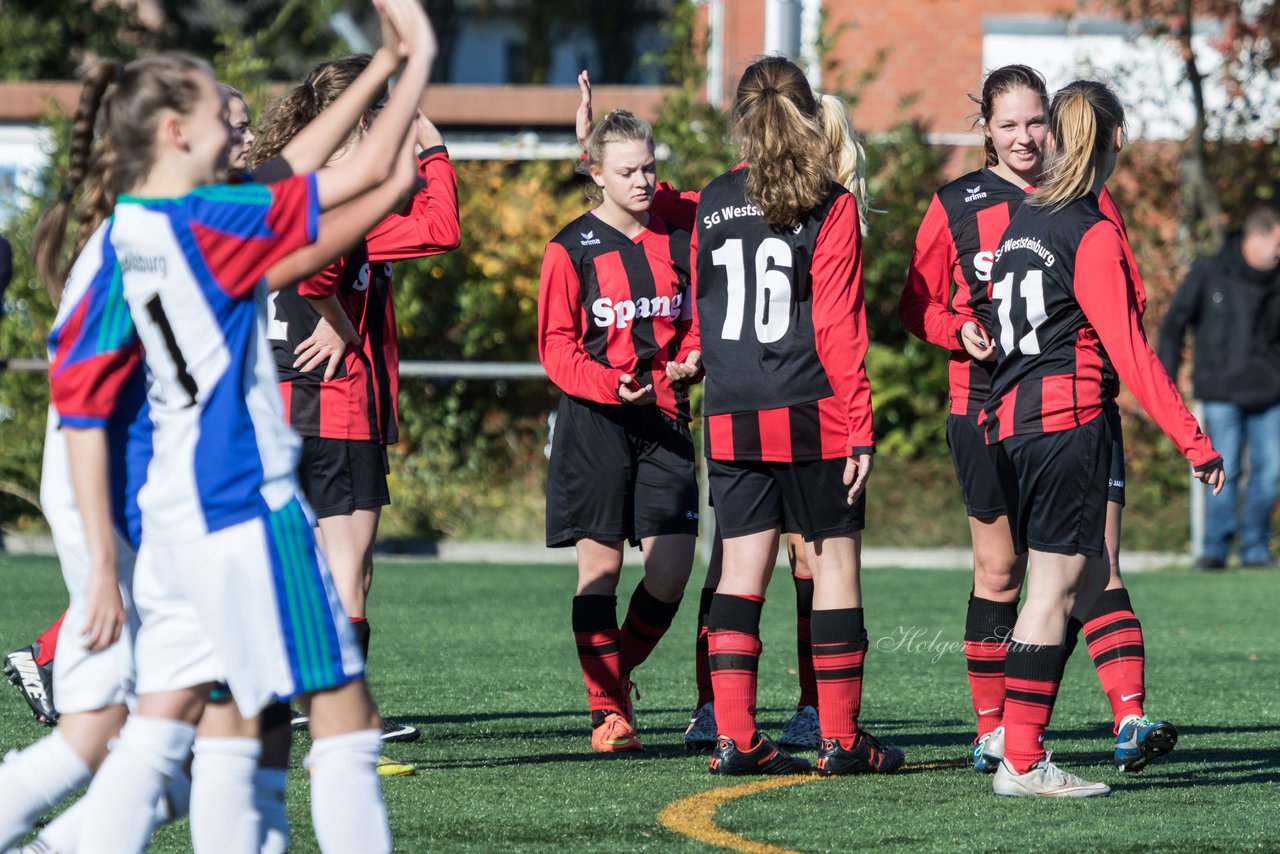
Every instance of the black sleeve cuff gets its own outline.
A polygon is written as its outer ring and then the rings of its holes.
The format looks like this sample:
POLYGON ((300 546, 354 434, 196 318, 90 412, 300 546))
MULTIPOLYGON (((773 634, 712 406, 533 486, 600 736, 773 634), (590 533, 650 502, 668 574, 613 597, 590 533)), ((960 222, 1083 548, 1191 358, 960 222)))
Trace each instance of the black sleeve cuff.
POLYGON ((1223 458, 1218 456, 1198 466, 1193 466, 1193 471, 1200 473, 1206 472, 1223 465, 1223 458))
POLYGON ((447 158, 448 154, 447 147, 443 144, 424 149, 418 156, 419 162, 422 163, 434 155, 439 154, 444 154, 447 158))
POLYGON ((851 449, 850 456, 858 456, 862 454, 868 454, 873 455, 876 449, 874 445, 869 446, 856 446, 851 449))

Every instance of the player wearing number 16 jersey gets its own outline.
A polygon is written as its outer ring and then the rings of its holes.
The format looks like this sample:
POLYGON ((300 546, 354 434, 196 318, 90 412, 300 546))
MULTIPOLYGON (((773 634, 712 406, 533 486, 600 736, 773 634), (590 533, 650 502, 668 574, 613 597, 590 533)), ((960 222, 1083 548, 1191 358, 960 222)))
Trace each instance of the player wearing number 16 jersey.
POLYGON ((983 409, 984 426, 1001 481, 1016 551, 1030 553, 1027 600, 1012 631, 1006 663, 1007 700, 1004 715, 1004 755, 993 781, 996 793, 1006 795, 1088 796, 1109 794, 1109 787, 1070 775, 1048 762, 1042 742, 1061 679, 1067 619, 1074 606, 1092 607, 1106 583, 1107 567, 1102 558, 1112 429, 1103 414, 1104 401, 1113 394, 1113 371, 1125 383, 1206 482, 1222 483, 1221 460, 1195 422, 1145 339, 1131 256, 1119 227, 1100 211, 1097 194, 1114 168, 1123 137, 1124 110, 1107 86, 1080 80, 1057 92, 1049 111, 1049 134, 1054 148, 1049 177, 1013 217, 996 250, 992 279, 992 330, 997 355, 991 394, 983 409))
POLYGON ((817 767, 828 774, 894 770, 902 761, 902 751, 882 745, 858 727, 863 661, 867 649, 858 579, 860 535, 865 509, 864 488, 874 449, 869 385, 863 365, 867 346, 861 272, 861 241, 855 197, 833 181, 830 150, 813 93, 797 65, 772 56, 755 62, 742 76, 733 110, 735 135, 745 163, 714 180, 701 192, 693 245, 696 312, 686 351, 700 350, 706 372, 704 406, 711 490, 723 539, 723 570, 708 618, 710 662, 718 736, 710 767, 717 774, 793 773, 809 765, 782 752, 757 731, 755 716, 760 615, 781 529, 802 533, 815 585, 811 638, 823 741, 817 767))

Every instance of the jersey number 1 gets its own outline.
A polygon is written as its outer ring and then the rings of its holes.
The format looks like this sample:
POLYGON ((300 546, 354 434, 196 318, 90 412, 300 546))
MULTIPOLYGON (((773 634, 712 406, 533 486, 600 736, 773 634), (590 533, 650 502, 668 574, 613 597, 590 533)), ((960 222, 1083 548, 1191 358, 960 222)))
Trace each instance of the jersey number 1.
POLYGON ((1020 295, 1026 302, 1026 317, 1031 329, 1015 343, 1015 333, 1013 328, 1012 313, 1014 274, 1010 273, 992 285, 993 300, 997 302, 997 308, 1000 324, 1000 345, 1006 356, 1017 350, 1027 355, 1037 355, 1042 351, 1035 331, 1047 320, 1043 288, 1043 273, 1039 270, 1030 270, 1024 276, 1019 288, 1020 295))
MULTIPOLYGON (((760 343, 772 343, 781 339, 790 327, 791 279, 787 270, 793 267, 792 249, 787 242, 775 237, 770 237, 761 242, 755 254, 755 332, 760 343)), ((733 237, 712 252, 711 257, 714 264, 725 268, 727 280, 727 300, 721 339, 740 340, 744 319, 746 296, 746 276, 743 239, 733 237)))

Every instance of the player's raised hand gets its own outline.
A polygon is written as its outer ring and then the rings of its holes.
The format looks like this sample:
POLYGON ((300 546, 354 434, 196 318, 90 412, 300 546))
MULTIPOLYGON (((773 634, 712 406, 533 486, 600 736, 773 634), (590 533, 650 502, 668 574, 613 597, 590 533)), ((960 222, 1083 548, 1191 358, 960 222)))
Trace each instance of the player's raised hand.
POLYGON ((1203 471, 1196 471, 1193 469, 1194 474, 1199 480, 1207 485, 1212 487, 1212 495, 1215 496, 1219 495, 1225 484, 1225 473, 1223 465, 1220 460, 1215 466, 1203 471))
POLYGON ((700 360, 700 351, 692 350, 683 362, 677 362, 671 361, 666 363, 665 370, 668 378, 674 382, 686 382, 698 375, 701 369, 700 360))
POLYGON ((588 71, 584 69, 580 73, 577 79, 581 94, 581 101, 575 115, 575 131, 578 142, 585 150, 593 125, 592 94, 588 71))
POLYGON ((437 45, 434 32, 419 0, 374 0, 375 5, 381 4, 385 18, 393 27, 399 38, 406 58, 419 58, 424 62, 428 72, 437 54, 437 45))
POLYGON ((967 321, 961 326, 960 339, 969 355, 977 361, 989 361, 995 359, 995 344, 983 327, 974 321, 967 321))
POLYGON ((394 24, 386 13, 383 0, 373 0, 373 4, 379 18, 381 34, 381 45, 377 52, 387 52, 398 61, 402 60, 407 57, 409 52, 408 48, 402 40, 394 24))
POLYGON ((847 503, 852 505, 864 490, 873 466, 874 455, 865 453, 854 456, 847 457, 843 483, 850 488, 847 497, 847 503))
POLYGON ((444 144, 443 137, 437 128, 420 109, 414 124, 414 129, 417 145, 425 150, 444 144))

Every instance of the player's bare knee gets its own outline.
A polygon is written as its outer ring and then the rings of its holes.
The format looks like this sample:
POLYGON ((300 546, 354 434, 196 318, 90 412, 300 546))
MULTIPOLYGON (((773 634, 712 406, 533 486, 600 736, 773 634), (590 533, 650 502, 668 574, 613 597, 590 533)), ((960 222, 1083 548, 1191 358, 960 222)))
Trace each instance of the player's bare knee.
POLYGON ((339 735, 381 727, 381 719, 363 680, 357 680, 337 687, 313 693, 309 698, 310 731, 315 739, 339 735))

